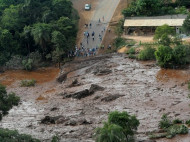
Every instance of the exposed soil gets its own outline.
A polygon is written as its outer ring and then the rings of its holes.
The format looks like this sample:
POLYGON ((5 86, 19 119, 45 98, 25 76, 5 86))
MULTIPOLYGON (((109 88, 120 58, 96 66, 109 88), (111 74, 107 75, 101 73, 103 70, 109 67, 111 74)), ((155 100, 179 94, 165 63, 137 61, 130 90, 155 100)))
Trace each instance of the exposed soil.
MULTIPOLYGON (((137 137, 138 140, 145 140, 149 137, 144 133, 158 129, 158 122, 161 118, 162 114, 167 113, 173 119, 178 118, 186 121, 190 116, 189 109, 190 99, 188 99, 187 80, 190 80, 190 70, 162 70, 154 64, 156 62, 139 62, 126 58, 126 56, 121 54, 110 54, 95 57, 78 59, 64 65, 61 74, 65 72, 71 72, 67 75, 67 79, 60 84, 54 80, 43 84, 38 84, 34 87, 20 87, 18 82, 7 88, 9 92, 13 91, 21 97, 22 102, 18 107, 14 107, 4 119, 0 122, 0 126, 4 128, 15 129, 20 130, 18 132, 30 134, 37 138, 47 141, 54 135, 56 134, 62 138, 62 141, 68 142, 72 141, 74 142, 92 140, 92 135, 95 128, 102 125, 102 121, 107 120, 107 114, 111 111, 117 110, 122 111, 127 111, 131 114, 135 114, 140 121, 137 137), (98 91, 88 95, 89 92, 83 90, 90 90, 91 84, 95 84, 94 89, 96 90, 97 85, 104 88, 98 91), (40 123, 45 118, 45 120, 53 122, 53 124, 48 122, 44 124, 40 123), (78 85, 70 86, 76 80, 78 85), (71 94, 71 98, 63 97, 71 94), (84 96, 79 98, 78 99, 77 95, 84 96), (99 75, 100 72, 104 74, 99 75)), ((182 141, 188 139, 189 135, 181 137, 182 141)), ((163 142, 171 142, 170 140, 162 139, 163 142)), ((179 139, 177 136, 174 140, 179 139)))

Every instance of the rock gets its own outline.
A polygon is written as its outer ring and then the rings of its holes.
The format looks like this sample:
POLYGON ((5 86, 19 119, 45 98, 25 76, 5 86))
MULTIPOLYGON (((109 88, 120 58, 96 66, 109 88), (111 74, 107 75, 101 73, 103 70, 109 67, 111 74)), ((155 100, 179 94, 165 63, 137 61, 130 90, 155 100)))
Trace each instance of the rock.
POLYGON ((53 111, 54 111, 58 109, 57 107, 54 107, 50 110, 53 111))
POLYGON ((60 83, 61 83, 67 79, 67 77, 68 71, 67 73, 61 74, 56 80, 60 83))
POLYGON ((90 121, 85 120, 87 119, 81 119, 80 121, 79 119, 79 124, 82 125, 92 124, 92 122, 90 121))
POLYGON ((79 99, 84 98, 90 95, 90 93, 88 89, 85 89, 85 90, 72 94, 71 97, 74 98, 79 99))
POLYGON ((99 86, 95 84, 92 84, 89 90, 90 93, 93 93, 97 91, 103 91, 104 89, 104 87, 99 86))
POLYGON ((96 100, 100 98, 102 96, 96 96, 92 99, 95 100, 96 100))
POLYGON ((94 73, 94 75, 99 75, 97 76, 102 75, 106 75, 111 73, 113 71, 109 69, 97 69, 94 73))
POLYGON ((73 81, 68 87, 73 87, 82 85, 77 81, 79 80, 76 79, 74 80, 73 81))
POLYGON ((69 120, 69 121, 65 123, 65 126, 69 125, 74 126, 78 125, 76 124, 78 123, 74 120, 69 120))
POLYGON ((112 95, 102 98, 101 101, 109 102, 115 100, 120 97, 124 96, 125 95, 121 95, 115 94, 117 95, 112 95))
POLYGON ((51 116, 44 116, 46 117, 42 119, 41 122, 43 124, 56 124, 56 121, 64 116, 49 117, 51 116))

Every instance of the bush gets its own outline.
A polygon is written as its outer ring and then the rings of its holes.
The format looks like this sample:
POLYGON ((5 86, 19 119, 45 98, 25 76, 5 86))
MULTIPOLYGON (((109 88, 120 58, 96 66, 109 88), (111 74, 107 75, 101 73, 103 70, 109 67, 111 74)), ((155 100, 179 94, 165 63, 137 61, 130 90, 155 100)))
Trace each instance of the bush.
POLYGON ((59 137, 55 135, 54 137, 53 135, 51 142, 60 142, 60 141, 59 137))
POLYGON ((22 57, 20 56, 12 56, 12 58, 7 62, 6 63, 6 68, 9 69, 22 69, 23 68, 22 63, 22 57))
POLYGON ((126 45, 126 42, 124 38, 118 37, 117 37, 114 42, 114 46, 117 48, 121 47, 126 45))
POLYGON ((162 118, 161 116, 161 121, 159 123, 159 128, 164 129, 165 129, 169 128, 172 124, 167 115, 165 114, 163 114, 162 118))
POLYGON ((172 56, 173 58, 172 52, 172 48, 168 46, 164 46, 162 45, 160 46, 159 46, 155 53, 156 59, 159 65, 162 67, 166 68, 171 67, 172 63, 172 56))
POLYGON ((115 124, 105 123, 104 122, 104 126, 101 128, 97 128, 94 136, 96 140, 96 142, 125 142, 127 140, 123 131, 123 128, 120 126, 115 124))
POLYGON ((155 54, 154 54, 156 50, 150 46, 145 46, 144 50, 141 50, 138 56, 138 59, 141 60, 154 60, 155 58, 155 54))
POLYGON ((24 60, 23 59, 22 64, 25 70, 31 71, 33 68, 33 60, 29 58, 30 59, 24 60))
POLYGON ((190 91, 190 80, 188 83, 188 88, 190 91))
POLYGON ((18 105, 18 104, 20 100, 20 98, 13 93, 7 94, 7 92, 5 86, 4 86, 0 84, 0 113, 1 111, 0 116, 1 120, 3 115, 6 115, 10 109, 14 106, 18 105))
POLYGON ((186 123, 189 127, 190 125, 190 120, 187 120, 186 123))
POLYGON ((37 81, 33 79, 31 80, 22 80, 21 83, 21 87, 28 87, 35 86, 36 82, 37 81))
POLYGON ((176 119, 175 120, 174 119, 172 123, 175 124, 182 124, 183 123, 182 120, 176 119))
POLYGON ((136 116, 132 116, 130 115, 126 112, 122 112, 114 111, 115 112, 110 112, 108 116, 108 122, 105 122, 103 127, 101 128, 97 128, 95 132, 95 136, 96 142, 104 142, 102 141, 109 142, 129 142, 133 141, 133 137, 134 133, 139 125, 139 120, 136 119, 136 116))
POLYGON ((23 134, 19 134, 18 131, 14 130, 12 130, 0 128, 0 141, 3 142, 40 142, 40 140, 33 138, 29 135, 23 134))
POLYGON ((177 134, 187 134, 188 132, 188 128, 184 125, 172 125, 174 126, 170 126, 167 130, 167 136, 165 137, 170 138, 171 138, 175 136, 177 134))
POLYGON ((136 52, 134 47, 132 47, 125 53, 128 54, 135 54, 136 52))
POLYGON ((129 53, 128 58, 132 59, 136 59, 136 56, 132 54, 130 54, 129 53))
POLYGON ((108 123, 115 124, 121 126, 123 129, 123 131, 125 135, 127 138, 127 140, 129 136, 133 136, 135 131, 136 131, 140 123, 139 124, 139 120, 137 120, 136 116, 132 116, 130 115, 126 112, 121 112, 116 111, 109 113, 108 118, 108 123))

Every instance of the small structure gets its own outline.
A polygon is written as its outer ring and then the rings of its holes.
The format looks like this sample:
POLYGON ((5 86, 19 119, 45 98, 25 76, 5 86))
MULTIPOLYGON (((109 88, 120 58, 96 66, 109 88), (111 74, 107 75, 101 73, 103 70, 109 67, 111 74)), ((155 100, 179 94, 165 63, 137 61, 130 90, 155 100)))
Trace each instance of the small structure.
POLYGON ((130 17, 126 18, 124 24, 125 32, 126 34, 141 35, 145 35, 150 34, 148 35, 154 34, 156 27, 161 26, 165 24, 166 24, 172 27, 175 27, 177 33, 181 34, 180 27, 182 27, 184 21, 187 16, 188 15, 165 15, 167 16, 163 16, 147 17, 130 17))

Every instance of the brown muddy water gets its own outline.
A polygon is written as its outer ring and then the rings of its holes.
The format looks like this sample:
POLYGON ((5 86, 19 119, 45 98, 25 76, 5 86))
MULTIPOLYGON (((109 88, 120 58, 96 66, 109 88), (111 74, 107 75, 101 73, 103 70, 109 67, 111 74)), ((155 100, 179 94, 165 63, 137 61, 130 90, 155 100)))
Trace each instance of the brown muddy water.
POLYGON ((40 84, 44 83, 54 80, 56 76, 57 76, 60 71, 58 68, 48 67, 47 68, 43 68, 33 71, 17 70, 12 70, 3 72, 5 73, 0 74, 0 83, 4 85, 8 86, 15 82, 15 81, 27 79, 35 79, 39 85, 40 84))
MULTIPOLYGON (((126 56, 118 54, 114 54, 108 58, 102 58, 97 60, 93 59, 88 59, 80 60, 80 62, 70 62, 62 68, 67 71, 74 67, 74 71, 68 74, 67 80, 60 84, 54 80, 60 71, 54 68, 41 69, 41 70, 27 73, 24 71, 9 71, 0 75, 0 79, 2 82, 8 80, 15 81, 27 78, 28 79, 35 78, 39 83, 34 87, 20 87, 18 83, 14 83, 14 86, 7 87, 8 92, 12 91, 21 97, 22 103, 18 106, 10 110, 8 115, 5 116, 0 123, 0 127, 12 129, 16 129, 21 133, 30 134, 35 137, 45 141, 51 139, 52 136, 56 134, 61 137, 62 140, 67 139, 63 142, 72 142, 68 139, 73 138, 78 139, 75 142, 81 141, 92 140, 92 134, 95 128, 102 126, 102 121, 107 121, 107 116, 110 111, 126 111, 137 116, 140 121, 140 125, 138 129, 137 140, 145 140, 149 139, 145 132, 150 132, 158 129, 158 124, 161 118, 164 113, 168 114, 172 119, 178 118, 184 121, 190 119, 190 101, 187 97, 189 93, 186 82, 189 78, 190 70, 164 70, 155 65, 155 62, 140 62, 126 58, 126 56), (91 84, 96 84, 105 88, 105 90, 97 92, 92 95, 80 100, 69 98, 63 99, 63 94, 68 94, 84 90, 90 88, 91 84), (69 119, 66 122, 74 121, 78 123, 85 118, 91 124, 80 124, 73 126, 61 121, 57 124, 46 125, 39 122, 46 116, 62 116, 69 119), (111 73, 104 75, 97 75, 93 73, 97 71, 97 69, 102 70, 106 69, 111 71, 111 73), (102 101, 104 98, 113 95, 117 95, 122 96, 109 102, 102 101), (69 87, 71 82, 76 79, 77 79, 80 85, 73 87, 69 87), (53 112, 51 108, 57 108, 53 112)), ((159 142, 190 142, 190 136, 186 135, 182 136, 180 135, 171 140, 163 139, 156 140, 159 142)))

